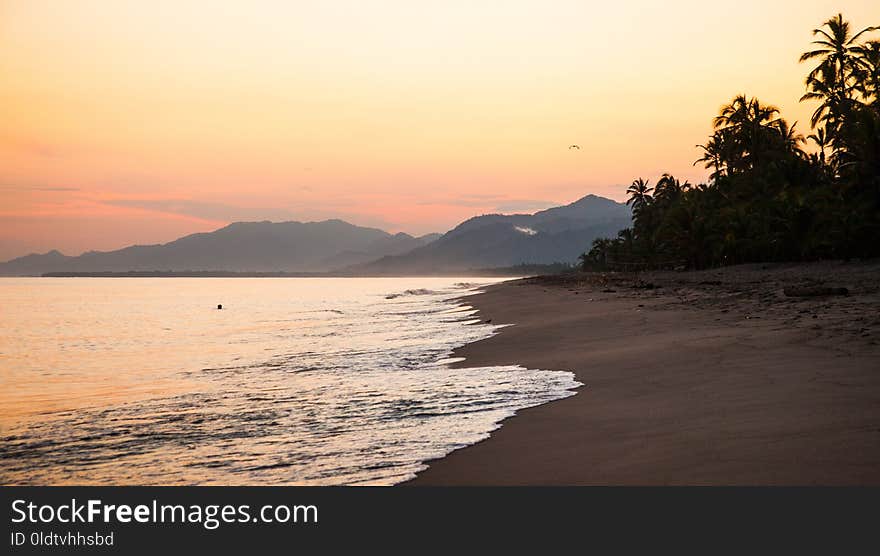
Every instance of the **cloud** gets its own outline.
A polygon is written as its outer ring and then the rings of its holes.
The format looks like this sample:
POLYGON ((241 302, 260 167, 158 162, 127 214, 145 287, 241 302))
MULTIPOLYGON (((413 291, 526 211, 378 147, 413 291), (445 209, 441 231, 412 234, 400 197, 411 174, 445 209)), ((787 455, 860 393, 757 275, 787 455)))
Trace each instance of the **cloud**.
POLYGON ((387 213, 393 208, 387 200, 367 199, 352 199, 346 202, 324 200, 310 203, 295 210, 280 207, 243 207, 220 202, 212 202, 187 199, 150 199, 128 198, 101 200, 100 204, 107 206, 139 209, 169 215, 177 215, 220 223, 248 221, 315 221, 338 218, 357 225, 375 227, 393 232, 404 231, 416 235, 451 228, 459 222, 471 216, 488 213, 530 213, 561 204, 553 201, 511 198, 499 195, 469 194, 455 197, 443 197, 402 203, 399 210, 391 210, 396 217, 390 218, 387 213))
POLYGON ((0 189, 6 190, 25 191, 55 192, 76 192, 80 191, 80 188, 71 187, 49 186, 0 186, 0 189))
POLYGON ((563 204, 558 202, 537 200, 518 199, 516 200, 510 200, 501 202, 495 205, 495 210, 501 213, 531 213, 563 204))
POLYGON ((57 158, 66 156, 66 151, 59 146, 39 141, 24 139, 13 139, 4 141, 0 144, 0 148, 4 148, 19 152, 29 156, 48 158, 57 158))
POLYGON ((36 187, 31 189, 38 191, 51 192, 76 192, 80 191, 80 188, 70 187, 36 187))
POLYGON ((429 199, 416 202, 415 204, 431 206, 436 205, 483 208, 502 213, 513 213, 534 212, 563 204, 554 201, 527 199, 513 199, 496 195, 470 194, 452 198, 429 199))
POLYGON ((189 200, 161 199, 155 200, 133 199, 102 200, 103 204, 122 207, 137 208, 159 212, 185 215, 207 220, 224 221, 260 221, 264 220, 281 221, 296 219, 296 215, 287 209, 277 208, 241 207, 227 204, 189 200))
POLYGON ((357 225, 375 227, 388 230, 398 228, 395 224, 375 214, 363 213, 340 207, 327 207, 316 205, 310 205, 307 210, 295 212, 284 208, 242 207, 223 203, 207 202, 192 200, 166 199, 117 199, 100 201, 103 205, 142 209, 161 213, 187 216, 205 220, 224 222, 260 221, 268 220, 276 222, 293 220, 302 221, 315 221, 331 219, 342 219, 357 225))

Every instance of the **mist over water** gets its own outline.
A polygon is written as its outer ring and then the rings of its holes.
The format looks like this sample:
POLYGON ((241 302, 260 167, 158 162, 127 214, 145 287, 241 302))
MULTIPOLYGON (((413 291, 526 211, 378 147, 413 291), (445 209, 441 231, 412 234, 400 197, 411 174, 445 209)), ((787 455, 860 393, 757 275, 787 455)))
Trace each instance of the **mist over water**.
POLYGON ((572 395, 576 383, 571 373, 507 367, 450 368, 448 358, 455 347, 493 335, 499 327, 478 322, 460 297, 496 280, 476 278, 283 278, 34 279, 0 279, 0 484, 179 484, 270 485, 289 484, 392 484, 410 478, 426 461, 485 438, 506 417, 519 409, 572 395))

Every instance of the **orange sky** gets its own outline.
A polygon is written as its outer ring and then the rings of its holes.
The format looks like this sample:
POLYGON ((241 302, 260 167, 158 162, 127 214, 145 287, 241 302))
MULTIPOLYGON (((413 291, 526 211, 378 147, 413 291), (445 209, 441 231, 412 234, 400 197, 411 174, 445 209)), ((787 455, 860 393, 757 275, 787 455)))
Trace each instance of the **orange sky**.
POLYGON ((621 200, 627 184, 637 175, 653 178, 665 170, 696 182, 705 174, 691 165, 719 106, 740 91, 777 105, 805 131, 811 107, 797 102, 807 68, 796 63, 814 27, 840 10, 859 27, 880 23, 880 2, 868 1, 672 1, 444 0, 296 2, 199 0, 175 1, 0 0, 0 260, 56 247, 67 253, 166 241, 190 232, 211 230, 233 220, 309 220, 339 217, 351 222, 418 234, 445 230, 468 216, 489 212, 531 211, 593 193, 621 200))

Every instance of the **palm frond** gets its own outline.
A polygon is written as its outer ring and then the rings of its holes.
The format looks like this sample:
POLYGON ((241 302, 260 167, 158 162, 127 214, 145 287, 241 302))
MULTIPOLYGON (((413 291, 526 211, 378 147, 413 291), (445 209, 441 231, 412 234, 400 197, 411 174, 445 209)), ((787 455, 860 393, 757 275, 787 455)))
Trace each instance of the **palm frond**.
POLYGON ((849 44, 853 44, 860 37, 864 34, 878 30, 880 30, 880 26, 874 26, 872 27, 868 27, 857 33, 846 43, 849 44))

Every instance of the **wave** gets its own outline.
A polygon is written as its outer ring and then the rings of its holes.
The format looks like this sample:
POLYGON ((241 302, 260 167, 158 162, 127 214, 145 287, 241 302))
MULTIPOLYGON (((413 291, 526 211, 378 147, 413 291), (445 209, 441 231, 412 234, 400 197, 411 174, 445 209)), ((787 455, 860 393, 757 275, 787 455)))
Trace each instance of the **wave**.
POLYGON ((400 293, 396 293, 390 294, 385 296, 385 299, 394 299, 405 296, 413 296, 434 295, 438 295, 442 293, 438 291, 421 288, 419 289, 409 289, 404 291, 400 293))

